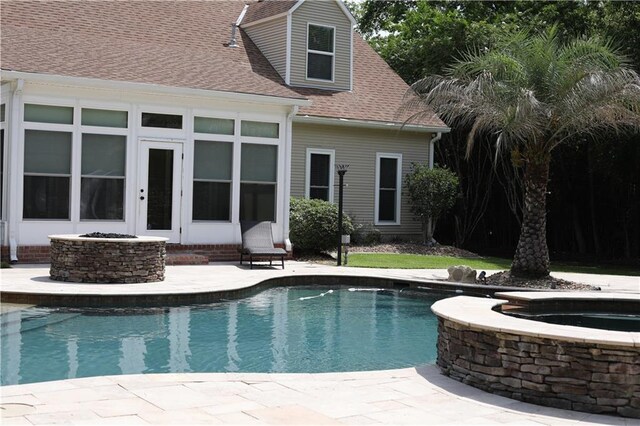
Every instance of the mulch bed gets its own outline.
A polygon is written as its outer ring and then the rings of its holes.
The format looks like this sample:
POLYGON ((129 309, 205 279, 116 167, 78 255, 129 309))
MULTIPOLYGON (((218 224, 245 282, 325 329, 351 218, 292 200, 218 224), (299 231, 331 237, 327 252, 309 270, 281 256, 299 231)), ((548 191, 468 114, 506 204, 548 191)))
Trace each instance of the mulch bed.
POLYGON ((567 290, 578 290, 582 291, 599 290, 599 288, 590 285, 568 281, 556 278, 550 276, 542 279, 531 279, 515 277, 511 276, 509 271, 504 271, 488 276, 486 280, 486 285, 500 286, 521 287, 523 288, 567 290))
POLYGON ((386 243, 372 246, 353 246, 349 248, 350 252, 385 253, 417 254, 422 255, 447 256, 457 257, 480 258, 480 256, 472 252, 451 246, 440 245, 432 246, 427 246, 416 243, 386 243))

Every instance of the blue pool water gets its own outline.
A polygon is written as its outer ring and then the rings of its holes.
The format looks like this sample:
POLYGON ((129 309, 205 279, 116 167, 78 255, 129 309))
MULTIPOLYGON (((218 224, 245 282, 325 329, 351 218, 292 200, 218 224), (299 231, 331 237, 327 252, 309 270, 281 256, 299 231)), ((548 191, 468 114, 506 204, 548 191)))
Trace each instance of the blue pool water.
POLYGON ((436 354, 437 322, 429 307, 437 298, 407 297, 395 290, 388 290, 306 287, 273 288, 244 299, 210 304, 166 308, 108 309, 31 308, 1 315, 1 384, 5 385, 101 375, 179 372, 313 372, 350 371, 399 368, 435 362, 436 354))

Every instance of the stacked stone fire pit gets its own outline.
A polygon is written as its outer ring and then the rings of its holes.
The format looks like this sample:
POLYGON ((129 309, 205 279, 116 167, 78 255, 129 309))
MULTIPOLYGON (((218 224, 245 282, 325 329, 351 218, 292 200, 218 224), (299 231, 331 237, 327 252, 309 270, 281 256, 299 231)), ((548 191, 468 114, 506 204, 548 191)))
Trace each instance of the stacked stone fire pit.
POLYGON ((49 236, 51 243, 50 253, 51 257, 51 263, 50 276, 52 280, 88 283, 142 283, 163 281, 165 274, 166 242, 168 238, 94 233, 86 236, 76 235, 53 235, 49 236))

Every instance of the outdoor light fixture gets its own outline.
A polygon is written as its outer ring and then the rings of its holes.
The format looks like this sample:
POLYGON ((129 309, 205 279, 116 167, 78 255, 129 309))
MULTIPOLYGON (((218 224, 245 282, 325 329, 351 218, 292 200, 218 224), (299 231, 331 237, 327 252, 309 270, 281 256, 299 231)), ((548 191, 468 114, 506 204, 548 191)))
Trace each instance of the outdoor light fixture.
POLYGON ((338 216, 338 240, 337 265, 340 266, 342 265, 342 245, 343 223, 343 198, 344 176, 346 173, 349 166, 348 164, 336 164, 336 170, 339 176, 339 193, 338 216))

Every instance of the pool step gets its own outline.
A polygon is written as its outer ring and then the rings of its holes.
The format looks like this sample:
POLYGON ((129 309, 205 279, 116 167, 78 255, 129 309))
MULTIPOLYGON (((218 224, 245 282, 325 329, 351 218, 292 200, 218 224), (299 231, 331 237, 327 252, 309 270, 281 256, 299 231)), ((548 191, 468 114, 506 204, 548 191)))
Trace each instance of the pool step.
POLYGON ((168 253, 166 257, 166 265, 206 265, 210 262, 207 256, 190 253, 168 253))

